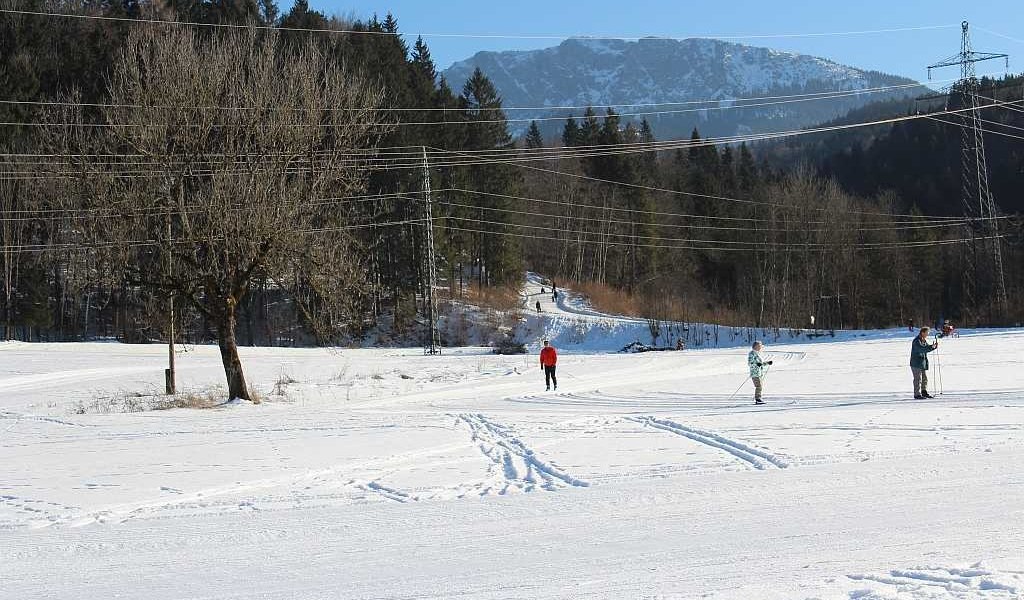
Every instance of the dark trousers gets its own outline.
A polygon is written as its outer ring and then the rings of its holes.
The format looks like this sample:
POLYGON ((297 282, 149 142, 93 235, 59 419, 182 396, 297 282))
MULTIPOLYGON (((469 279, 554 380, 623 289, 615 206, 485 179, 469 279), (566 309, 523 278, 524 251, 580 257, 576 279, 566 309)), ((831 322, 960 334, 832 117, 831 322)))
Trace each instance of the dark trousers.
POLYGON ((557 389, 556 369, 556 365, 548 366, 544 365, 545 380, 546 386, 549 387, 553 384, 557 389))

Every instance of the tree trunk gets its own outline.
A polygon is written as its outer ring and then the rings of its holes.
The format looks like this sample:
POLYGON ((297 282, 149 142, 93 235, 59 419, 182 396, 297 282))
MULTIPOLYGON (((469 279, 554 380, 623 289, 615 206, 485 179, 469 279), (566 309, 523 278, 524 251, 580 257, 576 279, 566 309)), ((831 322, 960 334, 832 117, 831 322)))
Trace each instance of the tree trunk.
POLYGON ((13 314, 13 309, 9 300, 5 308, 6 315, 5 320, 5 330, 4 339, 8 341, 14 339, 13 314))
POLYGON ((229 299, 223 312, 219 315, 218 330, 218 342, 227 381, 229 394, 229 399, 236 399, 251 400, 245 381, 241 363, 239 358, 236 337, 236 307, 233 299, 229 299))

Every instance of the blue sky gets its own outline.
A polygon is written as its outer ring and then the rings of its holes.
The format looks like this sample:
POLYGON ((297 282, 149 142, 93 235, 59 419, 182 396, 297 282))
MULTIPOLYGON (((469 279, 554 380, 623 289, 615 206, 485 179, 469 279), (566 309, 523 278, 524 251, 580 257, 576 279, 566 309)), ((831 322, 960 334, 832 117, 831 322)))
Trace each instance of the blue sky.
MULTIPOLYGON (((411 43, 417 33, 510 36, 542 35, 554 38, 575 35, 634 37, 654 35, 676 37, 767 36, 861 31, 919 27, 948 26, 940 29, 852 35, 735 38, 730 41, 821 56, 855 66, 926 80, 926 66, 959 51, 961 20, 969 20, 975 50, 1010 53, 1010 72, 1024 72, 1024 0, 987 0, 971 2, 878 0, 777 2, 746 0, 699 2, 680 0, 591 0, 587 2, 562 2, 534 0, 310 0, 310 6, 325 13, 362 18, 391 11, 399 20, 400 29, 411 43), (1000 37, 989 31, 1013 38, 1000 37)), ((534 49, 557 45, 559 39, 473 38, 424 36, 440 69, 482 50, 534 49)), ((1004 64, 996 60, 978 66, 978 72, 1002 72, 1004 64)), ((934 75, 938 79, 956 77, 955 68, 934 75)), ((290 0, 279 0, 283 10, 291 5, 290 0)))

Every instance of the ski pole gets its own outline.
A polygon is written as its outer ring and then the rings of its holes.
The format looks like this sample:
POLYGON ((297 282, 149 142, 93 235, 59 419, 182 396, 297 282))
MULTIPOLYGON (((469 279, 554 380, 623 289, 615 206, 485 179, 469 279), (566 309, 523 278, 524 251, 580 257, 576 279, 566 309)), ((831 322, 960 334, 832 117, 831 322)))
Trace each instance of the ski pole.
POLYGON ((727 402, 732 400, 738 393, 750 378, 751 376, 748 374, 747 376, 741 384, 730 396, 727 401, 727 402))
POLYGON ((941 373, 941 365, 940 352, 938 346, 938 335, 936 334, 935 342, 936 346, 935 353, 936 351, 936 373, 937 377, 938 391, 939 395, 943 395, 943 389, 941 373))

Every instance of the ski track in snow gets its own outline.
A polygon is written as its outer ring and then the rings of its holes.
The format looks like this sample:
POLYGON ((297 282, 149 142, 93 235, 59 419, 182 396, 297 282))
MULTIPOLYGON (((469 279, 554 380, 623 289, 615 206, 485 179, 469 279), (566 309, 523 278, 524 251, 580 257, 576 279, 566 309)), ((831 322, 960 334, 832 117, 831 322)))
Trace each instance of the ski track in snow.
MULTIPOLYGON (((78 527, 98 523, 118 523, 137 518, 160 518, 180 513, 184 516, 235 511, 241 508, 256 509, 264 504, 285 502, 293 505, 308 501, 319 503, 341 500, 349 496, 331 491, 340 488, 351 488, 400 502, 418 501, 421 497, 385 485, 374 479, 345 477, 354 473, 374 475, 388 469, 400 468, 404 462, 414 466, 417 460, 460 447, 460 444, 444 444, 428 448, 365 461, 357 461, 289 476, 256 480, 186 492, 179 489, 162 486, 160 491, 174 496, 75 513, 41 514, 29 523, 31 528, 58 526, 78 527), (276 489, 285 490, 285 494, 269 494, 265 492, 276 489), (226 496, 240 496, 240 499, 216 500, 226 496)), ((73 511, 76 507, 60 506, 64 509, 73 511)))
POLYGON ((783 469, 788 467, 789 463, 779 458, 775 455, 728 438, 716 433, 683 425, 673 421, 649 416, 645 417, 633 417, 629 419, 637 423, 666 431, 724 451, 755 468, 761 470, 773 468, 783 469))
POLYGON ((539 489, 551 491, 564 487, 589 487, 589 483, 573 477, 554 464, 542 460, 516 436, 512 428, 495 422, 480 414, 463 413, 456 416, 457 420, 470 428, 472 441, 476 443, 483 454, 492 463, 489 470, 491 475, 488 481, 479 485, 478 490, 479 495, 487 495, 493 492, 502 495, 514 489, 527 492, 539 489))
MULTIPOLYGON (((0 496, 0 515, 7 509, 31 522, 52 522, 57 520, 61 514, 65 514, 69 511, 79 510, 79 507, 70 506, 60 503, 43 500, 20 497, 3 492, 0 496)), ((0 516, 0 524, 0 530, 17 528, 21 523, 18 519, 9 521, 0 516)))
POLYGON ((986 568, 979 563, 969 568, 945 568, 927 567, 892 570, 885 574, 855 574, 846 576, 851 580, 873 584, 871 588, 855 590, 849 593, 850 600, 886 600, 892 598, 915 600, 975 599, 979 600, 1012 599, 1020 598, 1024 590, 1024 574, 1015 572, 1004 572, 986 568))
POLYGON ((64 420, 53 417, 37 415, 9 412, 10 411, 0 411, 0 419, 14 420, 15 422, 22 420, 28 420, 74 427, 89 427, 89 425, 82 424, 64 420))
POLYGON ((136 366, 132 367, 112 367, 68 370, 17 376, 0 379, 0 391, 7 392, 26 389, 36 390, 72 382, 79 384, 86 381, 97 380, 105 380, 114 375, 126 375, 138 373, 148 373, 157 370, 151 366, 136 366))
MULTIPOLYGON (((908 400, 907 332, 849 333, 799 346, 807 352, 774 351, 765 407, 751 406, 748 385, 730 396, 746 375, 745 348, 614 355, 607 324, 642 333, 647 322, 597 314, 577 304, 578 296, 562 290, 557 305, 546 297, 530 335, 583 332, 579 345, 564 348, 561 392, 543 394, 535 356, 493 357, 478 349, 422 360, 418 350, 346 350, 346 357, 284 349, 251 350, 254 386, 271 384, 289 363, 297 380, 287 401, 206 411, 71 415, 72 403, 152 375, 161 386, 162 357, 151 348, 89 344, 8 346, 0 393, 0 598, 66 598, 151 597, 155 600, 267 598, 566 598, 708 597, 720 600, 1009 600, 1024 596, 1024 571, 1011 562, 1024 555, 1020 532, 1024 521, 1024 404, 1017 363, 1007 351, 1024 340, 1024 330, 993 330, 943 342, 946 394, 932 400, 908 400), (68 358, 68 371, 54 371, 54 348, 68 358), (79 379, 96 380, 97 391, 78 387, 79 379), (252 563, 251 556, 264 556, 269 572, 252 563), (342 361, 350 371, 332 377, 342 361)), ((215 347, 183 356, 183 375, 196 387, 218 380, 215 347)))

